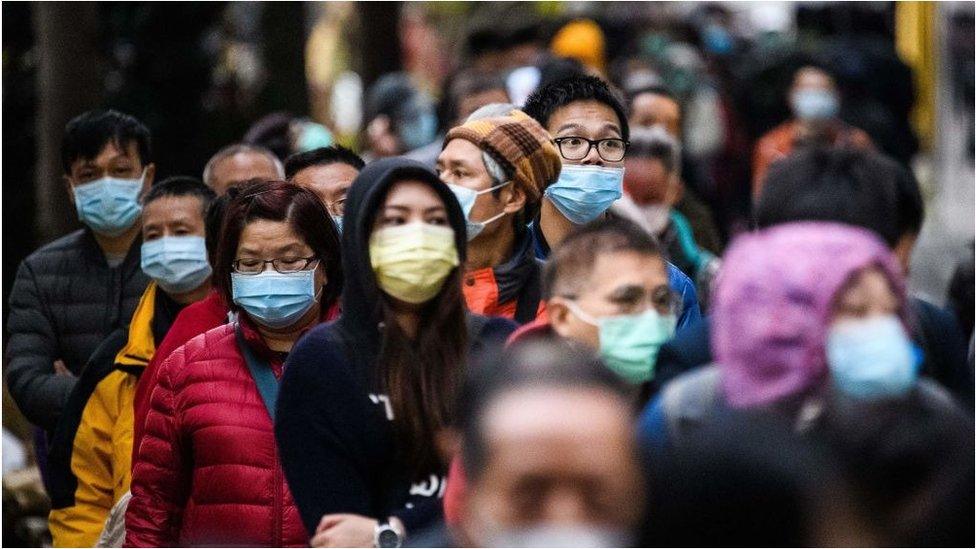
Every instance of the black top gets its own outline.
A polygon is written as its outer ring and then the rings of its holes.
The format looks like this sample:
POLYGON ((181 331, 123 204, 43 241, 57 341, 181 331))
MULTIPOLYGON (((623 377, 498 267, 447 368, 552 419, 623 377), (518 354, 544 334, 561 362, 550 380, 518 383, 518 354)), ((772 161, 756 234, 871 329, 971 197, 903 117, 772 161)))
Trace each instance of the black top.
MULTIPOLYGON (((397 457, 388 398, 381 390, 374 374, 381 343, 381 294, 370 264, 368 251, 369 227, 391 184, 408 178, 428 183, 445 203, 462 265, 466 242, 464 216, 452 192, 429 169, 416 162, 395 158, 376 161, 365 168, 350 188, 346 205, 347 216, 342 237, 345 284, 342 296, 343 314, 338 321, 313 328, 293 349, 286 363, 277 405, 276 436, 286 479, 308 531, 314 532, 323 514, 352 513, 380 519, 395 515, 403 521, 408 533, 417 532, 440 517, 446 471, 430 471, 414 476, 397 457)), ((503 342, 516 326, 510 321, 468 315, 470 352, 487 344, 503 342)))

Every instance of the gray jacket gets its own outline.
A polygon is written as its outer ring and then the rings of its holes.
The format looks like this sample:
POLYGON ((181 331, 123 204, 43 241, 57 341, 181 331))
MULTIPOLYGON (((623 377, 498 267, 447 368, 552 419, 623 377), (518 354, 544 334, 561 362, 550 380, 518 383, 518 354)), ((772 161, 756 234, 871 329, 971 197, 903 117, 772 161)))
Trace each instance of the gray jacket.
POLYGON ((140 239, 135 240, 121 266, 110 268, 91 231, 85 227, 38 249, 24 260, 19 267, 9 298, 8 339, 4 369, 10 393, 20 409, 29 421, 49 431, 53 430, 81 369, 100 342, 112 331, 128 324, 148 281, 140 268, 140 239), (53 362, 61 359, 72 375, 55 373, 53 362))

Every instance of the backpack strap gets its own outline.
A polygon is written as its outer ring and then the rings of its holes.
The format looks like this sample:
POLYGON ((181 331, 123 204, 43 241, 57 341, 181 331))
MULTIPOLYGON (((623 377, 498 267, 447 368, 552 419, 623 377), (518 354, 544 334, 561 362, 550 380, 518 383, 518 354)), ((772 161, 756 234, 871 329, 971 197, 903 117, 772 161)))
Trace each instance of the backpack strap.
POLYGON ((238 347, 242 354, 271 419, 273 423, 275 419, 276 404, 279 390, 279 383, 275 377, 269 362, 258 357, 244 338, 240 324, 238 322, 235 326, 235 334, 238 347))

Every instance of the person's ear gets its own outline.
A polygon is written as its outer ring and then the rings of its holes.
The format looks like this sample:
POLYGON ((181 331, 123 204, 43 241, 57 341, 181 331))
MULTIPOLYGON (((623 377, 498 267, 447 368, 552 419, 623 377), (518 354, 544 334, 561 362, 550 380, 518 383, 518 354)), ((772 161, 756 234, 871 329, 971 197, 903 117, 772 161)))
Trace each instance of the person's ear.
POLYGON ((665 203, 670 206, 674 206, 680 202, 683 196, 684 190, 684 186, 678 174, 675 173, 669 176, 669 181, 667 190, 665 196, 665 203))
POLYGON ((143 192, 147 191, 153 184, 155 179, 156 167, 154 163, 151 163, 146 166, 145 171, 145 175, 143 183, 143 192))
POLYGON ((73 186, 71 180, 71 176, 68 174, 63 174, 62 178, 65 185, 65 189, 68 195, 73 204, 75 201, 75 195, 73 191, 73 186))
POLYGON ((503 212, 511 214, 516 213, 524 209, 527 199, 526 194, 522 188, 514 182, 505 187, 510 190, 506 194, 505 206, 503 212))
POLYGON ((896 243, 893 249, 895 255, 899 261, 905 275, 908 276, 914 246, 917 238, 917 234, 909 232, 902 235, 896 243))
POLYGON ((572 315, 563 298, 556 297, 549 300, 546 305, 546 311, 550 324, 555 332, 562 337, 567 337, 569 333, 569 325, 572 315))

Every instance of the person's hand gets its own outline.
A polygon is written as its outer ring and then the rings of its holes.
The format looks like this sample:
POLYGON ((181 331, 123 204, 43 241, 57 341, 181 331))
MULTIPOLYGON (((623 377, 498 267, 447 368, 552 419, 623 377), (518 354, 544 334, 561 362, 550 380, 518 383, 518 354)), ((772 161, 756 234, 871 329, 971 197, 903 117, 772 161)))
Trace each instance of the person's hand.
POLYGON ((375 531, 378 524, 377 520, 359 515, 349 514, 332 514, 323 516, 311 541, 311 547, 361 547, 366 548, 374 546, 375 531))

